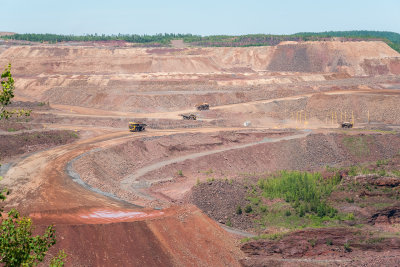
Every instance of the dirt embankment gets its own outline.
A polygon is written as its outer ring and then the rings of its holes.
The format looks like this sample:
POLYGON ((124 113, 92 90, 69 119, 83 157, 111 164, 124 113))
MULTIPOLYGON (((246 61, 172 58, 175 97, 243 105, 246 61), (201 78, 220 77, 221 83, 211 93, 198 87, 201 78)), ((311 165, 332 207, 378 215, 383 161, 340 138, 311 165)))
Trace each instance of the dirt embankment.
POLYGON ((73 182, 65 173, 65 167, 68 162, 77 156, 96 147, 106 146, 110 143, 115 145, 121 142, 121 138, 127 140, 130 135, 124 131, 93 137, 31 155, 19 162, 7 173, 2 181, 2 185, 12 190, 6 202, 7 210, 11 207, 18 207, 22 214, 32 217, 36 225, 48 225, 56 222, 58 241, 56 246, 51 253, 58 249, 65 249, 69 256, 68 261, 72 266, 109 266, 144 265, 201 266, 238 266, 238 260, 241 256, 241 252, 234 245, 234 241, 210 219, 194 206, 177 207, 166 210, 156 211, 160 216, 152 216, 124 221, 120 219, 125 213, 139 214, 147 211, 94 193, 73 182), (101 211, 96 213, 86 213, 94 208, 101 211))
MULTIPOLYGON (((250 142, 261 140, 265 137, 275 136, 275 132, 266 132, 268 133, 245 131, 241 132, 221 131, 211 135, 200 133, 176 134, 167 136, 147 137, 120 145, 100 152, 93 151, 93 152, 85 155, 73 163, 73 167, 83 180, 89 184, 106 192, 110 192, 124 199, 131 200, 135 200, 135 195, 122 189, 120 184, 122 180, 139 169, 158 162, 199 152, 223 148, 232 147, 250 142), (112 163, 105 165, 104 162, 112 163)), ((173 177, 177 175, 177 169, 168 177, 173 177)), ((166 178, 164 175, 159 177, 161 180, 166 178)), ((153 177, 153 182, 160 179, 153 177)))
POLYGON ((275 47, 213 48, 155 49, 133 48, 111 48, 43 46, 22 46, 10 47, 0 55, 0 65, 4 65, 11 61, 13 65, 13 73, 17 79, 17 95, 39 101, 125 111, 154 111, 154 105, 159 111, 191 107, 198 102, 208 101, 213 105, 243 102, 246 98, 251 100, 262 99, 266 94, 250 92, 259 85, 264 89, 274 84, 288 84, 310 81, 324 81, 328 79, 342 79, 350 76, 394 74, 399 73, 399 54, 382 42, 316 42, 296 43, 281 43, 275 47), (337 73, 337 77, 329 76, 332 72, 337 73))
POLYGON ((268 100, 250 103, 246 105, 229 105, 223 108, 216 108, 204 114, 206 119, 213 119, 217 118, 226 122, 230 125, 235 126, 241 125, 245 121, 251 121, 253 126, 305 127, 309 128, 330 127, 336 128, 340 122, 354 120, 355 126, 371 123, 400 124, 400 108, 398 104, 400 100, 400 96, 397 91, 371 90, 350 93, 345 91, 319 93, 284 99, 277 101, 268 101, 268 100))
POLYGON ((242 250, 249 256, 240 262, 245 266, 267 266, 271 265, 282 266, 381 266, 397 266, 400 259, 400 240, 398 237, 384 238, 376 238, 370 233, 347 228, 323 228, 319 229, 307 229, 294 232, 285 236, 280 240, 276 241, 268 240, 250 242, 243 245, 242 250))
MULTIPOLYGON (((183 162, 167 166, 149 173, 141 178, 145 180, 155 176, 159 179, 170 177, 174 177, 177 170, 181 170, 185 177, 186 182, 192 181, 190 188, 196 179, 205 180, 212 177, 217 178, 234 177, 238 174, 254 173, 260 173, 285 169, 288 170, 313 170, 318 169, 327 165, 334 166, 350 165, 362 162, 375 161, 379 159, 391 157, 399 152, 400 142, 399 135, 390 135, 376 134, 364 136, 362 135, 353 137, 341 134, 312 134, 305 138, 273 143, 260 144, 241 149, 226 151, 222 154, 215 154, 195 160, 187 160, 183 162)), ((164 185, 158 189, 161 191, 166 192, 175 185, 162 184, 164 185)))
POLYGON ((56 229, 58 242, 49 252, 54 255, 60 249, 64 249, 68 255, 67 264, 73 266, 222 266, 239 266, 238 259, 244 256, 235 245, 233 240, 214 222, 193 206, 179 207, 169 215, 167 210, 166 215, 159 218, 129 222, 102 224, 57 224, 56 229))
POLYGON ((268 69, 278 71, 322 72, 346 72, 352 75, 363 75, 368 74, 372 75, 389 73, 392 71, 396 72, 395 68, 390 68, 391 63, 382 61, 386 57, 394 57, 394 62, 397 62, 398 53, 386 45, 379 42, 362 42, 358 43, 352 42, 347 43, 333 42, 320 42, 316 43, 310 42, 303 44, 288 42, 277 46, 276 50, 269 64, 268 69), (370 63, 371 59, 375 64, 370 63), (380 70, 385 68, 385 72, 380 70))
POLYGON ((3 135, 0 134, 0 160, 4 162, 4 160, 20 155, 37 151, 73 142, 79 137, 77 132, 69 131, 36 131, 34 132, 27 132, 3 135))
POLYGON ((211 218, 218 222, 238 229, 249 230, 253 230, 254 226, 254 215, 245 213, 242 209, 243 208, 250 203, 246 199, 248 195, 246 186, 238 181, 227 179, 229 180, 219 180, 211 181, 211 180, 198 184, 192 188, 190 195, 187 199, 189 202, 194 204, 198 207, 211 218), (238 211, 238 207, 240 207, 240 211, 238 211))
POLYGON ((274 47, 212 48, 165 49, 166 53, 159 53, 164 49, 118 48, 61 47, 52 46, 11 47, 1 55, 0 63, 12 57, 18 72, 24 72, 28 74, 48 72, 55 73, 107 73, 144 73, 167 72, 198 73, 205 73, 216 72, 232 68, 249 68, 255 71, 265 70, 280 71, 325 72, 339 71, 338 67, 345 66, 352 70, 357 75, 363 74, 360 65, 365 59, 381 59, 391 57, 399 57, 398 53, 382 42, 308 42, 304 43, 286 42, 274 47), (45 58, 47 64, 36 64, 42 66, 34 68, 32 62, 42 63, 45 58), (23 57, 26 64, 21 66, 23 57))
MULTIPOLYGON (((305 170, 314 170, 329 165, 334 166, 349 165, 362 162, 375 161, 379 159, 391 157, 399 152, 400 142, 398 135, 388 134, 353 135, 339 134, 313 134, 305 138, 283 141, 275 143, 255 144, 253 146, 230 150, 193 159, 188 159, 164 165, 160 165, 160 169, 152 169, 140 176, 135 183, 151 183, 165 181, 158 186, 153 186, 151 192, 162 198, 174 201, 183 197, 195 184, 197 179, 204 181, 208 178, 235 178, 238 174, 253 173, 260 173, 284 169, 305 170)), ((223 146, 234 147, 255 138, 260 138, 260 134, 252 137, 250 133, 243 135, 224 133, 213 137, 196 134, 171 136, 139 140, 99 152, 90 153, 75 162, 74 167, 84 181, 104 191, 114 193, 122 197, 133 197, 124 194, 121 190, 121 181, 139 169, 161 161, 167 161, 202 151, 209 151, 223 146), (111 162, 106 166, 102 163, 111 162)))

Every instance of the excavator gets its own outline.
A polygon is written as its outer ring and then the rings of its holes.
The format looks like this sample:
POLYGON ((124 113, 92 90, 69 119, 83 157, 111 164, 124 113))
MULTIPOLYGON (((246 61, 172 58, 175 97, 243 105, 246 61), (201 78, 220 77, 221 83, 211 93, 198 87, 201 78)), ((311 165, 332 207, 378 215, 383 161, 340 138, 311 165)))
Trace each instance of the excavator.
POLYGON ((353 123, 349 122, 342 122, 341 124, 341 128, 352 128, 353 127, 353 123))
POLYGON ((144 131, 146 126, 148 125, 141 123, 139 123, 129 122, 129 131, 132 132, 137 132, 144 131))
POLYGON ((198 117, 194 114, 187 114, 189 115, 182 114, 178 114, 185 120, 196 120, 197 118, 198 117))
POLYGON ((200 103, 202 104, 197 104, 196 106, 197 110, 201 111, 204 110, 209 110, 209 104, 207 103, 200 103))

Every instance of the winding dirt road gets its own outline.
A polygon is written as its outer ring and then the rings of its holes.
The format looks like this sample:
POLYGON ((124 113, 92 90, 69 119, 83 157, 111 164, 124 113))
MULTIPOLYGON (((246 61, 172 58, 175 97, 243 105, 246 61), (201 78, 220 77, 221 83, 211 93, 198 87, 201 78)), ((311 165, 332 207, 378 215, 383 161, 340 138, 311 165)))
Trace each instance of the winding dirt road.
POLYGON ((124 178, 120 183, 121 188, 135 193, 148 199, 153 199, 152 197, 142 191, 142 189, 146 189, 150 187, 154 183, 160 182, 160 179, 156 180, 146 181, 140 180, 140 177, 155 170, 160 169, 168 165, 194 159, 228 151, 232 150, 241 149, 261 144, 268 143, 272 143, 306 137, 306 136, 312 132, 308 130, 304 130, 302 134, 296 134, 279 138, 265 138, 260 141, 248 143, 226 148, 211 150, 195 153, 166 160, 155 163, 144 167, 137 170, 133 173, 124 178))
MULTIPOLYGON (((1 184, 14 191, 7 200, 7 207, 17 207, 23 211, 28 211, 32 213, 41 211, 64 210, 104 207, 120 209, 125 208, 130 204, 122 202, 115 198, 110 198, 87 189, 74 182, 65 172, 68 162, 81 155, 94 149, 102 149, 123 143, 137 138, 196 132, 209 133, 220 131, 228 131, 237 130, 242 128, 226 128, 222 127, 187 129, 161 130, 149 130, 143 133, 132 134, 126 131, 109 132, 110 128, 100 127, 103 134, 73 143, 37 153, 21 160, 8 170, 1 184)), ((258 144, 259 142, 241 145, 236 147, 196 153, 146 166, 125 178, 121 183, 122 188, 130 190, 135 189, 135 182, 143 175, 166 165, 226 151, 232 149, 238 149, 258 144)), ((91 116, 95 113, 97 117, 129 117, 141 115, 145 117, 176 118, 178 113, 184 113, 184 111, 143 114, 100 110, 89 108, 55 105, 54 107, 62 111, 72 111, 77 113, 60 113, 60 115, 79 116, 91 116)), ((314 94, 309 94, 235 104, 214 107, 211 109, 226 109, 238 106, 242 106, 279 101, 295 100, 321 93, 316 91, 314 94)), ((358 91, 337 91, 325 92, 325 94, 357 94, 374 93, 366 90, 358 91)), ((82 126, 66 125, 65 128, 82 128, 82 126)), ((306 134, 299 134, 289 138, 301 138, 306 134)), ((274 140, 264 140, 260 142, 277 142, 281 139, 274 140)), ((63 125, 55 125, 56 128, 63 128, 63 125)), ((96 131, 96 126, 91 128, 96 131)))

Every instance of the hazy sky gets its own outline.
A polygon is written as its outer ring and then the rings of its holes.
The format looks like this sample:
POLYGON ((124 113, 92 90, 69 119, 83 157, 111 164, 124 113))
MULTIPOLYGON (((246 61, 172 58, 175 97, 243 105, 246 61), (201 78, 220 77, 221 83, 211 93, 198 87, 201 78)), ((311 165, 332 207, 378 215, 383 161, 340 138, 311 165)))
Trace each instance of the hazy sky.
POLYGON ((392 31, 400 33, 400 0, 272 0, 240 0, 142 0, 138 1, 130 0, 9 0, 1 2, 0 31, 11 31, 21 33, 48 33, 71 34, 102 33, 108 34, 129 33, 145 34, 166 33, 189 33, 205 35, 224 34, 237 34, 260 33, 287 34, 306 31, 353 30, 377 30, 392 31))

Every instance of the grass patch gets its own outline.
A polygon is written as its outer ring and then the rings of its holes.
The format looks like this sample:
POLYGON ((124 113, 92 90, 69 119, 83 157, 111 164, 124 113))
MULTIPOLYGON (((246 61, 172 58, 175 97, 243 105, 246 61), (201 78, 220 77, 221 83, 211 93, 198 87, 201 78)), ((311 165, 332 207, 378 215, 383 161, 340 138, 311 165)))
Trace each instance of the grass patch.
POLYGON ((375 238, 371 238, 366 240, 366 243, 369 244, 375 244, 383 242, 385 239, 384 237, 377 237, 375 238))
POLYGON ((264 197, 272 199, 279 198, 283 199, 288 203, 290 203, 292 207, 301 218, 308 214, 316 215, 321 218, 328 216, 329 217, 334 217, 338 211, 326 203, 325 198, 329 196, 340 181, 340 176, 336 175, 334 177, 327 179, 323 179, 320 173, 313 173, 293 171, 282 171, 272 178, 262 179, 258 180, 258 185, 261 190, 264 197))
POLYGON ((376 163, 377 167, 382 169, 375 169, 375 167, 371 167, 356 165, 351 166, 347 169, 348 171, 348 175, 351 176, 364 175, 373 174, 381 176, 386 176, 387 174, 386 170, 381 168, 388 164, 388 161, 386 160, 381 160, 376 163), (379 163, 379 167, 378 165, 379 163))
POLYGON ((400 171, 398 170, 392 170, 391 173, 397 177, 400 177, 400 171))
POLYGON ((213 169, 210 169, 203 172, 203 173, 207 175, 209 175, 213 173, 214 172, 213 169))
POLYGON ((379 167, 386 165, 390 162, 389 161, 388 159, 385 160, 384 158, 383 160, 379 160, 376 162, 376 166, 379 167))
POLYGON ((287 233, 275 233, 273 234, 262 234, 258 236, 253 237, 249 237, 241 239, 241 242, 244 243, 254 240, 254 241, 261 240, 275 240, 277 241, 283 238, 287 233))
POLYGON ((45 106, 46 104, 46 102, 40 102, 36 105, 40 107, 42 106, 45 106))
POLYGON ((209 183, 215 181, 215 178, 214 177, 210 177, 205 180, 209 183))
POLYGON ((257 205, 255 206, 259 205, 260 201, 261 201, 259 197, 252 197, 250 196, 246 199, 249 200, 253 205, 257 205))
POLYGON ((338 173, 329 178, 323 178, 320 173, 315 173, 292 171, 281 171, 267 178, 259 179, 257 191, 252 187, 248 188, 250 196, 247 199, 252 210, 251 212, 256 216, 255 222, 256 226, 261 228, 273 226, 289 229, 300 229, 308 227, 315 228, 336 226, 340 225, 342 221, 354 220, 354 214, 339 214, 337 210, 329 204, 326 200, 333 191, 337 189, 341 179, 338 173), (264 204, 268 199, 273 200, 268 206, 264 204))
POLYGON ((386 208, 392 206, 393 204, 394 203, 386 202, 383 202, 379 203, 371 203, 370 205, 375 208, 380 209, 386 208))
POLYGON ((352 155, 355 156, 359 157, 368 156, 370 155, 370 151, 369 146, 372 142, 373 141, 371 136, 347 136, 343 138, 343 142, 344 144, 352 155))

